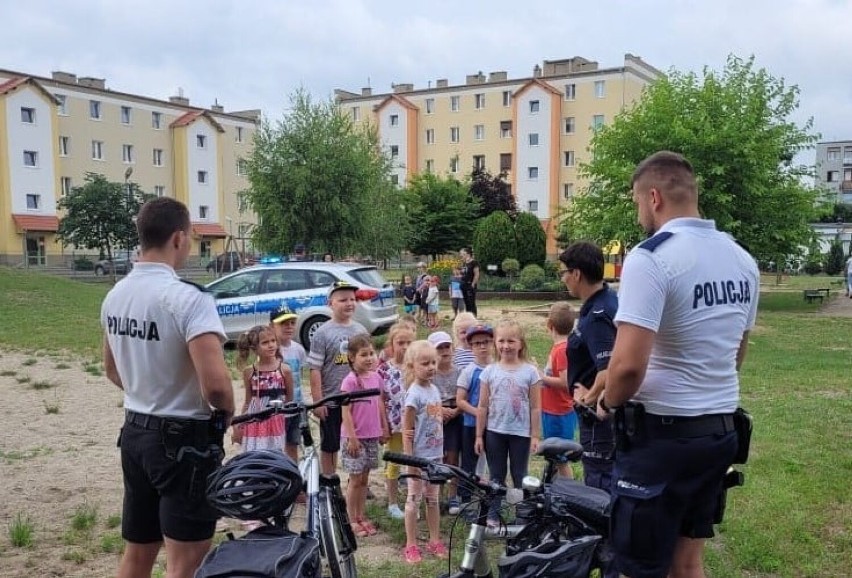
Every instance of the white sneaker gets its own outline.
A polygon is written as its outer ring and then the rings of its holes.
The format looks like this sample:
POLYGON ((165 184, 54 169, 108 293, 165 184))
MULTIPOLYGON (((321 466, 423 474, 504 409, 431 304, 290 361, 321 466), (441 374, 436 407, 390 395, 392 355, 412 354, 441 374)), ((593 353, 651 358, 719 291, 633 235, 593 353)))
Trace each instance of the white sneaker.
POLYGON ((403 513, 397 504, 391 504, 388 508, 388 513, 391 518, 396 519, 403 519, 404 515, 403 513))

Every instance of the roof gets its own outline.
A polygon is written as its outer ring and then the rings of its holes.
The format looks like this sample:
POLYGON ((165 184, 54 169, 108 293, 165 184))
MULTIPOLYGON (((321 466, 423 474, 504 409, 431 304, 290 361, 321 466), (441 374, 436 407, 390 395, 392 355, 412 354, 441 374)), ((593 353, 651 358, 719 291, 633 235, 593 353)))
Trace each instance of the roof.
POLYGON ((169 125, 171 128, 184 127, 191 124, 201 117, 205 117, 216 130, 221 133, 225 131, 223 128, 212 116, 207 110, 192 110, 179 117, 169 125))
POLYGON ((44 88, 38 81, 31 77, 26 76, 12 78, 0 85, 0 95, 4 95, 12 91, 25 84, 30 84, 45 96, 48 100, 54 104, 59 104, 58 99, 51 93, 44 88))
POLYGON ((196 236, 203 237, 215 237, 222 238, 227 237, 227 233, 221 225, 217 223, 213 224, 206 224, 192 223, 192 231, 196 236))
POLYGON ((33 231, 54 232, 58 231, 59 225, 59 219, 55 216, 43 216, 31 215, 13 214, 12 217, 15 224, 20 232, 27 231, 33 231))
POLYGON ((405 108, 411 110, 418 110, 418 107, 410 101, 404 97, 397 94, 391 94, 385 98, 382 102, 375 106, 375 110, 378 111, 383 108, 392 101, 395 101, 405 108))
POLYGON ((556 95, 561 96, 562 94, 561 92, 548 83, 543 81, 538 78, 533 78, 520 87, 513 95, 514 98, 520 95, 520 94, 533 86, 538 86, 546 91, 556 95))

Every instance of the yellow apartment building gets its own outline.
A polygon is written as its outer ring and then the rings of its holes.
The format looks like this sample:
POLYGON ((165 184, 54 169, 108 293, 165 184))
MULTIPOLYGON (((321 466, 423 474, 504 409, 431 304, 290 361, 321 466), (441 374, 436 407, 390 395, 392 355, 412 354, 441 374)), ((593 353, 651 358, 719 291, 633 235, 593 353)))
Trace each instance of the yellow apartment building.
POLYGON ((383 144, 395 161, 393 179, 402 187, 411 175, 426 171, 465 177, 475 167, 484 167, 493 174, 506 173, 519 210, 529 211, 539 218, 548 235, 548 255, 556 254, 556 219, 560 210, 584 185, 577 172, 578 165, 589 158, 589 145, 594 129, 605 124, 639 97, 644 87, 662 76, 662 72, 635 56, 627 54, 621 67, 605 68, 580 56, 536 64, 530 77, 509 79, 506 72, 479 73, 467 76, 464 85, 451 85, 447 79, 439 79, 425 88, 416 89, 411 83, 394 84, 392 93, 374 94, 369 87, 358 93, 336 90, 338 105, 357 122, 370 122, 376 126, 383 144))
POLYGON ((245 238, 256 220, 253 214, 243 211, 237 193, 249 187, 243 159, 250 155, 253 136, 260 118, 260 110, 226 112, 218 103, 208 108, 193 106, 182 94, 163 100, 109 90, 104 80, 55 71, 50 78, 0 69, 0 263, 15 266, 69 265, 74 247, 64 247, 55 238, 59 223, 58 200, 74 187, 82 185, 86 172, 100 173, 113 182, 134 182, 146 193, 177 198, 189 207, 192 222, 194 258, 202 262, 225 248, 226 237, 245 238))

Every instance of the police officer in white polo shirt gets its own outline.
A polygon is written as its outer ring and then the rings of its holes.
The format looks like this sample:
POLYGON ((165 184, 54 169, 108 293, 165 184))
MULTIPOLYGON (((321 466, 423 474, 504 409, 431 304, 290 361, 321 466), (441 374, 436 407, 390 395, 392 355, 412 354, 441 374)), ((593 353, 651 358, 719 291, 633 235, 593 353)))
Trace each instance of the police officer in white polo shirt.
POLYGON ((620 573, 631 578, 703 578, 703 541, 713 536, 713 524, 721 520, 726 473, 739 449, 734 416, 739 400, 738 370, 746 354, 749 330, 754 326, 758 299, 758 270, 754 259, 711 221, 700 219, 696 180, 691 164, 679 154, 661 151, 640 162, 632 177, 632 192, 640 223, 650 237, 629 254, 623 268, 616 321, 618 331, 600 409, 606 411, 617 407, 614 418, 618 444, 614 473, 611 536, 620 573))
POLYGON ((204 493, 207 475, 222 462, 222 436, 234 411, 233 388, 221 347, 226 337, 212 297, 201 288, 178 278, 174 270, 183 266, 191 248, 189 212, 183 204, 171 198, 158 198, 144 204, 136 220, 142 255, 130 273, 109 292, 102 305, 101 322, 105 330, 104 362, 108 378, 124 391, 125 423, 119 438, 125 491, 121 530, 126 543, 118 574, 119 578, 149 576, 161 546, 165 543, 168 577, 191 577, 209 548, 217 516, 206 502, 204 493))

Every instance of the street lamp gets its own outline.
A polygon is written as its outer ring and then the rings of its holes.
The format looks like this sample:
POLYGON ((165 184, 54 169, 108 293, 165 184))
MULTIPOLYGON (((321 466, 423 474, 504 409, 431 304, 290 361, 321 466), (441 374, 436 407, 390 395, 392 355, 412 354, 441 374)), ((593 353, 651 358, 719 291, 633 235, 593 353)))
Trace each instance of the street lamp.
MULTIPOLYGON (((126 192, 127 208, 129 215, 131 212, 131 204, 132 200, 131 189, 129 179, 133 173, 133 166, 128 166, 124 174, 124 180, 126 192)), ((130 263, 130 246, 132 237, 132 233, 128 230, 126 241, 126 264, 127 270, 129 273, 130 263)))

